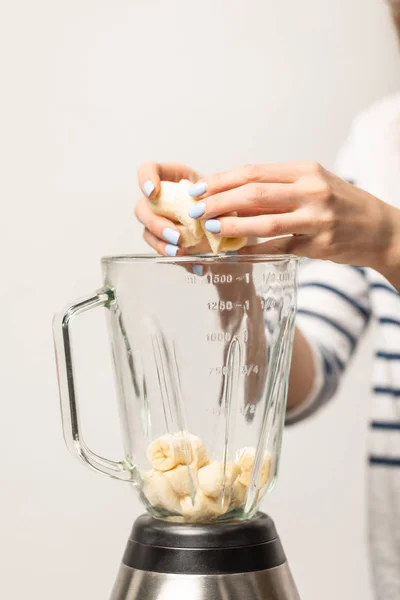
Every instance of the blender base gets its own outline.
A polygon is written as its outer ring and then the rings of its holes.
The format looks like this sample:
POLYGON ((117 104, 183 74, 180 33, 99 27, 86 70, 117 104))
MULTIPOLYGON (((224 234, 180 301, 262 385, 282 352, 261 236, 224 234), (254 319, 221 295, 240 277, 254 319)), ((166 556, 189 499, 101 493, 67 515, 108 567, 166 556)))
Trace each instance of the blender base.
POLYGON ((253 573, 221 575, 201 575, 163 574, 136 570, 122 565, 110 600, 175 600, 179 599, 192 600, 300 600, 296 587, 287 562, 281 566, 253 573))
POLYGON ((175 524, 154 519, 148 516, 142 516, 135 522, 110 600, 300 600, 297 590, 273 522, 265 514, 259 513, 249 521, 218 523, 206 525, 175 524))

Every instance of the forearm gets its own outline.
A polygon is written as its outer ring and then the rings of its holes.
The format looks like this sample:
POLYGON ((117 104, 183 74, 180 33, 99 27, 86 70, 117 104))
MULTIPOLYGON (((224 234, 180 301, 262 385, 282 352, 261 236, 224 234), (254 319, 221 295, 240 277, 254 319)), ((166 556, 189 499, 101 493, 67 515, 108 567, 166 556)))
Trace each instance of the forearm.
POLYGON ((310 346, 307 340, 298 328, 296 328, 293 346, 293 350, 291 368, 289 380, 289 385, 287 405, 287 409, 293 409, 302 403, 309 395, 313 387, 316 373, 312 351, 310 346))

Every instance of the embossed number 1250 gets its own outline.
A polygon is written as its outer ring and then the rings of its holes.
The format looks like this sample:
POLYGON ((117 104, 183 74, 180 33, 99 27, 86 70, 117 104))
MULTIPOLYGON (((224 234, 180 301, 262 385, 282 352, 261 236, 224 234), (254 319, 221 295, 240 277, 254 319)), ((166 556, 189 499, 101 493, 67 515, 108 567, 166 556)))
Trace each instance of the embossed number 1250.
POLYGON ((233 308, 233 303, 230 301, 225 302, 223 301, 215 301, 213 302, 208 302, 207 305, 209 310, 216 311, 231 311, 233 308))

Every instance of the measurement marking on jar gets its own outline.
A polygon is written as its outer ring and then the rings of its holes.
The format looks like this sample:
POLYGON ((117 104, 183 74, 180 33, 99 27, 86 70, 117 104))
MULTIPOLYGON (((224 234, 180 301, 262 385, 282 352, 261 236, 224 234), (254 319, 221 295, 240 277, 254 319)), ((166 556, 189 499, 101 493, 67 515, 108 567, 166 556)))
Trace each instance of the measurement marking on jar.
POLYGON ((295 278, 293 273, 282 273, 268 272, 264 272, 262 275, 262 283, 275 283, 279 282, 282 283, 286 283, 291 281, 295 278))
MULTIPOLYGON (((218 301, 208 302, 207 306, 210 311, 219 311, 217 312, 231 311, 235 309, 240 309, 245 311, 249 311, 250 307, 250 302, 251 301, 247 300, 242 303, 229 301, 218 301)), ((265 298, 259 298, 261 305, 262 310, 266 311, 276 307, 277 303, 275 299, 271 297, 265 298)))
POLYGON ((201 284, 228 284, 238 280, 233 278, 233 274, 221 274, 207 273, 204 277, 200 275, 187 275, 187 283, 194 284, 200 283, 201 284))
POLYGON ((254 416, 256 412, 256 407, 257 406, 248 404, 246 405, 241 407, 240 409, 240 413, 245 416, 254 416))
POLYGON ((228 332, 217 332, 213 333, 208 333, 206 334, 206 338, 207 342, 227 342, 231 341, 232 337, 232 334, 228 332))
POLYGON ((249 310, 250 304, 249 300, 247 300, 243 303, 235 303, 235 308, 240 309, 249 310))
POLYGON ((246 283, 250 283, 251 279, 251 275, 249 273, 243 274, 245 275, 235 277, 235 281, 239 282, 243 281, 246 283))
MULTIPOLYGON (((230 332, 213 332, 209 333, 206 333, 206 341, 209 342, 229 342, 231 341, 233 336, 230 332)), ((244 342, 247 343, 248 339, 248 331, 244 329, 243 336, 244 342)))
POLYGON ((271 297, 267 297, 269 298, 262 298, 260 299, 261 303, 261 306, 262 310, 266 310, 265 311, 270 309, 275 308, 277 303, 275 299, 271 297))
POLYGON ((223 274, 221 275, 212 273, 208 273, 205 279, 206 279, 208 283, 217 283, 221 284, 228 283, 232 283, 233 279, 233 278, 232 274, 223 274))
POLYGON ((233 303, 230 301, 215 301, 211 302, 208 302, 207 305, 209 310, 214 311, 218 311, 222 312, 227 311, 232 311, 234 307, 233 303))
MULTIPOLYGON (((224 375, 224 376, 228 375, 234 371, 234 367, 228 366, 224 366, 222 367, 209 367, 209 375, 224 375)), ((247 376, 254 375, 258 374, 259 370, 259 365, 255 364, 251 364, 247 365, 242 365, 240 368, 240 374, 247 376)))

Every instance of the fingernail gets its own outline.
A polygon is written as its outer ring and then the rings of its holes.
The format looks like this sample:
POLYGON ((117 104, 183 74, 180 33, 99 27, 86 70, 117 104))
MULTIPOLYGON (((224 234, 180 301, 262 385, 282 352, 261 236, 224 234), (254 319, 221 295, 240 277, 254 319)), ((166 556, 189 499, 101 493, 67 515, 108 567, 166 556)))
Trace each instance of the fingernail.
POLYGON ((155 188, 155 187, 154 183, 150 180, 147 180, 143 185, 143 190, 146 196, 149 197, 150 197, 155 188))
POLYGON ((198 276, 202 276, 203 275, 204 269, 202 265, 194 265, 193 268, 193 273, 198 276))
POLYGON ((238 255, 238 251, 230 251, 226 252, 226 255, 233 256, 238 255))
POLYGON ((176 246, 179 242, 180 234, 179 232, 171 228, 165 228, 162 233, 164 240, 176 246))
POLYGON ((198 218, 202 216, 204 214, 205 210, 205 204, 203 201, 199 201, 194 204, 190 207, 188 211, 188 215, 192 218, 198 218))
POLYGON ((207 188, 207 183, 205 182, 197 182, 197 183, 193 185, 189 188, 188 193, 193 197, 198 197, 202 195, 206 192, 207 188))
POLYGON ((168 244, 165 248, 166 254, 171 257, 176 257, 178 251, 178 247, 173 245, 168 244))
POLYGON ((221 225, 220 221, 213 219, 212 219, 205 222, 205 228, 208 232, 215 233, 220 233, 221 229, 221 225))

